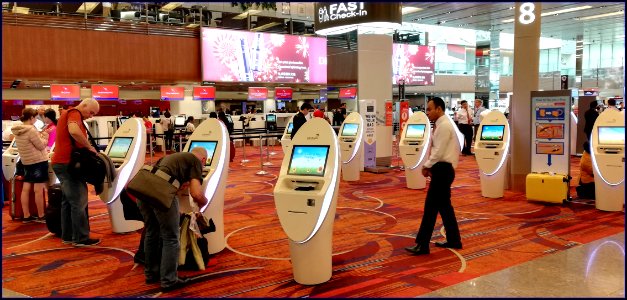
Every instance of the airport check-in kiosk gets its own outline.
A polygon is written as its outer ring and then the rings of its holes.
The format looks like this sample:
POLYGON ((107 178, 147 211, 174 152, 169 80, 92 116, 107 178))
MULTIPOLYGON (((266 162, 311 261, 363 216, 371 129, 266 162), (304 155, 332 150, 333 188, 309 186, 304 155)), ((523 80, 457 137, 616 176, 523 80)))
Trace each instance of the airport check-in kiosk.
POLYGON ((289 151, 291 148, 291 134, 293 127, 293 116, 292 116, 286 126, 284 130, 284 134, 281 138, 281 143, 283 151, 285 156, 288 156, 289 151))
POLYGON ((363 143, 363 119, 360 114, 356 112, 352 112, 347 117, 343 123, 339 131, 339 137, 341 153, 342 171, 342 179, 346 181, 357 181, 360 177, 360 172, 363 155, 363 151, 359 151, 363 143))
POLYGON ((332 238, 339 186, 340 160, 339 144, 335 132, 329 123, 321 118, 315 118, 306 122, 299 130, 292 141, 290 150, 284 157, 280 173, 274 191, 275 205, 281 225, 289 240, 291 259, 295 281, 301 284, 312 285, 328 281, 332 274, 332 238))
POLYGON ((123 207, 119 197, 122 190, 143 166, 145 161, 146 141, 146 130, 142 119, 138 118, 128 118, 118 129, 113 136, 105 151, 114 164, 116 173, 116 177, 111 185, 105 183, 103 192, 99 195, 100 199, 106 203, 108 210, 112 226, 112 231, 116 233, 124 233, 138 230, 143 227, 143 222, 135 220, 125 220, 123 212, 123 207))
POLYGON ((591 143, 590 147, 592 160, 595 185, 595 199, 597 209, 605 211, 622 211, 625 197, 625 185, 624 181, 625 177, 625 123, 624 114, 615 110, 609 109, 602 112, 596 120, 591 135, 591 143))
POLYGON ((426 160, 431 139, 431 127, 429 119, 425 113, 420 111, 412 114, 404 125, 403 132, 400 140, 399 147, 401 157, 405 166, 406 182, 408 188, 413 189, 422 189, 426 187, 426 179, 422 174, 422 168, 420 167, 426 160))
POLYGON ((510 139, 510 133, 508 121, 503 113, 497 110, 493 110, 483 118, 478 129, 474 148, 475 150, 475 156, 480 170, 481 192, 483 197, 492 198, 498 198, 503 197, 506 174, 506 169, 505 165, 508 155, 510 139))
POLYGON ((2 157, 2 170, 4 177, 5 181, 10 181, 13 177, 15 173, 16 169, 16 165, 19 159, 19 155, 15 138, 14 138, 9 147, 3 152, 2 157))
MULTIPOLYGON (((216 231, 204 235, 208 242, 208 250, 210 254, 217 253, 224 249, 226 245, 224 233, 224 223, 223 219, 224 201, 224 197, 228 174, 228 161, 230 157, 230 141, 228 131, 225 125, 217 119, 209 118, 202 122, 189 137, 184 149, 186 153, 197 147, 202 147, 206 149, 207 153, 207 158, 205 166, 203 168, 203 175, 202 190, 209 202, 203 207, 199 208, 201 213, 209 219, 212 219, 216 227, 216 231)), ((187 202, 181 199, 180 208, 179 208, 182 213, 192 212, 191 204, 192 200, 190 195, 187 202)))

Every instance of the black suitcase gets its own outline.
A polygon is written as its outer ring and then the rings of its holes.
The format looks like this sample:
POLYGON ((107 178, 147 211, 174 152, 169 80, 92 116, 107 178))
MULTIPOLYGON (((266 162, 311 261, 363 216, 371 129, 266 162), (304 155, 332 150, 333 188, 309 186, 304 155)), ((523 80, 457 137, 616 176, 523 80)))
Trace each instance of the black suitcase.
POLYGON ((48 190, 48 205, 46 209, 46 215, 45 213, 46 223, 47 227, 50 232, 58 236, 61 236, 61 213, 62 193, 60 184, 55 184, 50 186, 48 190))

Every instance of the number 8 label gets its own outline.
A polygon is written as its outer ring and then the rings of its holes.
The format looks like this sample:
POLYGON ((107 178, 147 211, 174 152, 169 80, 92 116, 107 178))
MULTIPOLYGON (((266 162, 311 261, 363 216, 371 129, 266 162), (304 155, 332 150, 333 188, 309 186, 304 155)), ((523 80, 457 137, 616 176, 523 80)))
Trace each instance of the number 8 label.
POLYGON ((519 22, 522 24, 529 24, 535 21, 535 14, 533 13, 535 8, 534 3, 530 3, 526 2, 528 3, 523 3, 520 7, 520 11, 519 22))

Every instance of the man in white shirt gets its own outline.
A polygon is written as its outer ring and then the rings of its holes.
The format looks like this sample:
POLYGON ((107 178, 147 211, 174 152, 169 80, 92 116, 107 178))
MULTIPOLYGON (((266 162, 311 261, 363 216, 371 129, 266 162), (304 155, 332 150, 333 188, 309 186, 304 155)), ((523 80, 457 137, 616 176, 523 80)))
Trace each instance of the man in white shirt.
POLYGON ((476 139, 476 135, 481 121, 484 117, 480 114, 486 110, 486 108, 482 106, 483 102, 481 99, 475 99, 474 102, 474 112, 473 119, 474 131, 473 140, 476 139))
POLYGON ((461 106, 457 114, 458 123, 458 127, 460 131, 464 136, 464 146, 462 150, 462 154, 467 155, 473 155, 471 148, 473 136, 473 120, 472 118, 473 114, 473 110, 469 106, 466 100, 460 102, 461 106))
POLYGON ((428 101, 427 112, 429 120, 435 123, 429 158, 423 167, 422 174, 426 177, 431 177, 424 208, 424 212, 419 230, 415 240, 416 246, 404 248, 414 255, 430 254, 429 245, 436 221, 437 213, 441 216, 446 233, 447 243, 435 242, 437 247, 461 249, 462 245, 458 226, 450 198, 451 194, 451 185, 455 176, 455 171, 459 158, 459 150, 456 133, 452 123, 444 116, 445 106, 444 102, 439 96, 428 101))

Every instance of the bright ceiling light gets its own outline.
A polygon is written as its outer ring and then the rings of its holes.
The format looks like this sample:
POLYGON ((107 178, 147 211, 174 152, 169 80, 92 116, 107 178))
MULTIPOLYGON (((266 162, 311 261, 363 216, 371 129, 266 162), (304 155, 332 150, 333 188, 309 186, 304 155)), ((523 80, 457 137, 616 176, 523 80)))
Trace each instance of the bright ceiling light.
POLYGON ((99 2, 85 2, 80 5, 81 6, 77 9, 76 13, 91 13, 94 8, 96 8, 97 5, 101 3, 99 2))
POLYGON ((589 9, 593 7, 591 6, 585 5, 587 6, 583 6, 571 8, 560 10, 550 12, 542 13, 541 16, 547 16, 552 14, 556 14, 572 12, 581 10, 585 9, 589 9))
POLYGON ((416 12, 423 10, 422 8, 412 7, 406 7, 406 6, 402 8, 402 15, 404 15, 416 12))
POLYGON ((515 19, 507 19, 502 21, 504 23, 509 23, 514 22, 515 19))
POLYGON ((247 11, 240 14, 232 18, 232 19, 239 20, 247 18, 250 15, 255 15, 261 12, 260 10, 249 9, 247 11))
POLYGON ((587 20, 594 19, 611 16, 620 15, 624 14, 624 11, 620 11, 609 13, 596 15, 579 18, 579 20, 587 20))
POLYGON ((260 31, 276 26, 281 24, 278 22, 273 22, 253 28, 249 31, 260 31))
POLYGON ((175 9, 183 4, 183 2, 170 2, 163 6, 162 6, 160 10, 163 11, 167 12, 171 11, 175 9))

